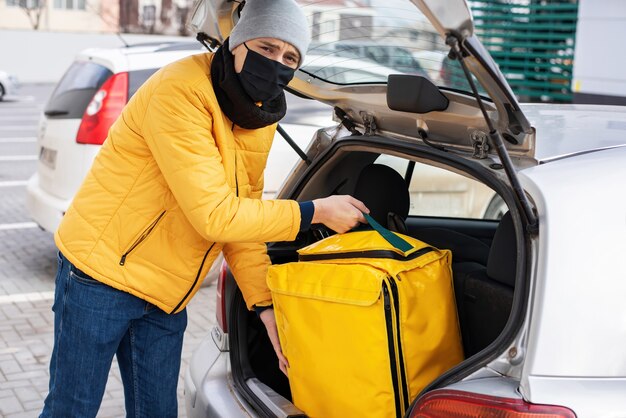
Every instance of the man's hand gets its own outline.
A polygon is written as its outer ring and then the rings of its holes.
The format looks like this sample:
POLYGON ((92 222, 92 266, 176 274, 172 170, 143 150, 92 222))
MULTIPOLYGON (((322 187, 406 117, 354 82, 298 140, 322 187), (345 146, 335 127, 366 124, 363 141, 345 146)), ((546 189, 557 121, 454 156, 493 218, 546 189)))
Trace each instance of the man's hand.
POLYGON ((284 355, 283 355, 278 335, 276 322, 274 314, 274 310, 270 308, 263 311, 259 315, 261 320, 264 324, 266 328, 271 342, 278 358, 280 370, 288 377, 288 373, 287 369, 289 366, 288 362, 284 355))
POLYGON ((313 200, 315 209, 313 214, 312 223, 321 223, 333 230, 339 233, 343 233, 349 231, 360 223, 367 223, 364 218, 362 212, 369 213, 369 209, 360 201, 348 195, 335 195, 324 198, 313 200))

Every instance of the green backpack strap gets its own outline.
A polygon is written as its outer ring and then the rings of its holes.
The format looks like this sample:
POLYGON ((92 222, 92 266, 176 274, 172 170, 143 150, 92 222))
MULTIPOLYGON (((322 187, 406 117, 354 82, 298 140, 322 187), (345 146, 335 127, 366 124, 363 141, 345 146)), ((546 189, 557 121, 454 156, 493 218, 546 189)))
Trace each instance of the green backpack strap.
POLYGON ((387 241, 393 246, 401 251, 405 253, 413 248, 413 246, 402 238, 385 228, 381 225, 368 214, 362 213, 370 226, 375 230, 387 241))

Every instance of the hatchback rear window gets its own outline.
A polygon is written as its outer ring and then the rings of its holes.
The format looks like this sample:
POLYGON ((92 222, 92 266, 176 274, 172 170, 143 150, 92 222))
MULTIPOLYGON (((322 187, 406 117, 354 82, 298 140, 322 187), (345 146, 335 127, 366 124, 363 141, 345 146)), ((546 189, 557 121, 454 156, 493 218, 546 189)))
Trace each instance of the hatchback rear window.
POLYGON ((316 78, 338 84, 353 84, 370 82, 386 84, 389 74, 413 74, 428 78, 438 86, 471 91, 458 62, 447 58, 449 48, 436 30, 413 2, 405 0, 385 0, 380 7, 371 7, 372 1, 301 0, 302 9, 309 19, 312 40, 302 67, 302 71, 316 78))
POLYGON ((61 119, 82 118, 84 111, 96 92, 102 85, 113 73, 107 68, 103 66, 92 62, 82 61, 75 61, 66 72, 58 84, 46 106, 45 111, 46 116, 50 118, 61 119))
POLYGON ((147 79, 159 69, 157 68, 150 68, 152 69, 137 70, 129 72, 129 77, 128 96, 129 100, 147 79))

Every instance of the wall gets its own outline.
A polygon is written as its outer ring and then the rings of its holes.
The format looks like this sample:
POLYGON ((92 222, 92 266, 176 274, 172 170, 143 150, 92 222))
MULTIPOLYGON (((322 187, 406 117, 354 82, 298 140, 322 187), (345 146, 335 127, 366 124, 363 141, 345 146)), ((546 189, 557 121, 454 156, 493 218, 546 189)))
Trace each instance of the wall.
MULTIPOLYGON (((114 34, 97 34, 49 32, 26 30, 0 30, 0 70, 6 71, 18 77, 20 83, 55 82, 60 78, 71 63, 77 53, 84 49, 94 47, 121 47, 124 43, 114 34)), ((193 37, 183 37, 148 35, 139 35, 123 34, 124 38, 128 44, 133 44, 147 42, 156 42, 168 40, 193 41, 193 37)))
POLYGON ((623 41, 626 36, 626 0, 580 0, 578 25, 577 29, 573 80, 574 102, 585 103, 626 104, 626 56, 623 50, 623 41))
MULTIPOLYGON (((54 0, 48 0, 46 6, 42 8, 39 23, 39 30, 50 31, 68 31, 98 33, 110 32, 115 33, 118 29, 119 4, 117 0, 87 0, 85 10, 54 8, 54 0)), ((5 29, 19 30, 32 28, 32 23, 24 10, 16 6, 8 6, 6 1, 0 0, 0 28, 5 29)))

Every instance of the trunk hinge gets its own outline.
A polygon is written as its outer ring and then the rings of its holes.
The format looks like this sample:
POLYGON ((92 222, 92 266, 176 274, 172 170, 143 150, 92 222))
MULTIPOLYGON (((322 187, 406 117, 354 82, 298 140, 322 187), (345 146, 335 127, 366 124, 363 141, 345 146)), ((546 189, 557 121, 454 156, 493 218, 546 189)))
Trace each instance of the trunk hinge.
POLYGON ((484 132, 476 130, 471 133, 470 138, 472 143, 473 151, 473 157, 479 159, 484 159, 488 157, 489 146, 489 142, 488 135, 484 132))
POLYGON ((374 135, 377 129, 377 125, 374 116, 364 111, 360 111, 360 115, 363 121, 363 123, 365 130, 364 134, 365 136, 369 136, 374 135))
POLYGON ((196 40, 200 42, 205 48, 211 52, 215 52, 217 49, 221 44, 218 40, 209 36, 205 33, 203 32, 199 32, 198 34, 197 32, 196 40))
POLYGON ((352 120, 348 116, 344 110, 336 106, 334 110, 336 116, 340 121, 343 126, 350 131, 353 136, 358 136, 362 135, 356 128, 356 126, 352 120))

